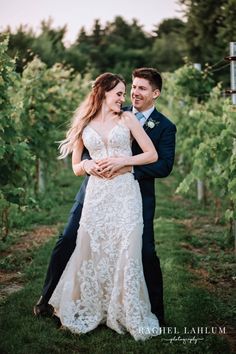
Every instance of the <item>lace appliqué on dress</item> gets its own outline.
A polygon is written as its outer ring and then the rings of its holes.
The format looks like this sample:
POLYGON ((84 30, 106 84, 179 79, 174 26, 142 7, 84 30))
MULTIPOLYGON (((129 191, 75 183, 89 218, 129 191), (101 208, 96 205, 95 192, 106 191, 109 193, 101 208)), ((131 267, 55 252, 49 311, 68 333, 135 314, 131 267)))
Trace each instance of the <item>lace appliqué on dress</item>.
MULTIPOLYGON (((121 334, 127 331, 137 340, 143 340, 159 334, 159 324, 157 318, 152 314, 148 294, 144 277, 141 257, 143 224, 142 213, 142 201, 138 183, 130 172, 110 180, 104 180, 94 176, 90 176, 86 192, 77 239, 77 245, 57 286, 50 300, 63 325, 76 333, 85 333, 92 330, 102 323, 121 334)), ((131 156, 130 131, 124 125, 118 124, 110 131, 106 144, 97 132, 88 126, 84 129, 82 137, 85 145, 93 159, 99 159, 109 156, 131 156)))

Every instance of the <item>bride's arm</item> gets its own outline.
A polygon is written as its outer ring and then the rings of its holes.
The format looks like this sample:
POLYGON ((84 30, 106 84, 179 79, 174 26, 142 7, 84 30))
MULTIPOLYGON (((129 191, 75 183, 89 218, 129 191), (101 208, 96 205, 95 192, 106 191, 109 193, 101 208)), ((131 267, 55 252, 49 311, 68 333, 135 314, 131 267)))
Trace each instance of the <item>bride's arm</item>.
POLYGON ((101 160, 98 164, 103 170, 103 172, 109 171, 114 172, 123 167, 124 166, 128 166, 143 165, 155 162, 158 158, 157 152, 151 140, 146 133, 134 115, 130 112, 125 112, 122 116, 123 122, 130 130, 134 138, 142 149, 143 153, 133 156, 116 157, 112 157, 101 160))
POLYGON ((125 166, 143 165, 152 163, 157 161, 158 159, 158 155, 156 149, 153 144, 151 140, 144 130, 137 119, 132 112, 125 112, 123 115, 123 119, 125 124, 130 130, 132 135, 139 145, 143 152, 143 153, 133 156, 126 157, 126 159, 125 166))
POLYGON ((84 168, 84 164, 89 160, 85 159, 81 161, 82 153, 83 153, 84 145, 81 137, 79 139, 75 145, 72 154, 72 167, 73 171, 76 176, 81 176, 86 174, 86 172, 84 168))

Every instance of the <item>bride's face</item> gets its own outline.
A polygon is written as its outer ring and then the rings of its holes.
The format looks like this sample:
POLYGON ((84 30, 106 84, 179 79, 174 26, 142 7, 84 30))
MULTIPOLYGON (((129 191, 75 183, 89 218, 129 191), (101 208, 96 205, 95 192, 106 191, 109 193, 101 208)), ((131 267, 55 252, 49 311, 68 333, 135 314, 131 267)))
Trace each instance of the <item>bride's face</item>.
POLYGON ((105 93, 105 97, 104 101, 109 110, 113 111, 114 112, 119 113, 121 109, 122 105, 125 101, 125 86, 123 82, 119 82, 113 89, 105 93))

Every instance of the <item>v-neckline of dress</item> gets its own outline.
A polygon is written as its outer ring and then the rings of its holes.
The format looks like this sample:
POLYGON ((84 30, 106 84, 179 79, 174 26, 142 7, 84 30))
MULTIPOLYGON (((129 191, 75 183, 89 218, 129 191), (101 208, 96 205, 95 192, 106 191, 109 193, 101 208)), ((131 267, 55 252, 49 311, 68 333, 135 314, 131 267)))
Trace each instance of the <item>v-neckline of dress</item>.
POLYGON ((98 135, 105 146, 106 147, 107 147, 110 135, 113 130, 118 126, 120 126, 119 122, 118 124, 117 122, 109 131, 106 137, 106 140, 104 140, 104 139, 100 133, 94 128, 93 128, 90 124, 86 126, 89 127, 91 129, 98 135))

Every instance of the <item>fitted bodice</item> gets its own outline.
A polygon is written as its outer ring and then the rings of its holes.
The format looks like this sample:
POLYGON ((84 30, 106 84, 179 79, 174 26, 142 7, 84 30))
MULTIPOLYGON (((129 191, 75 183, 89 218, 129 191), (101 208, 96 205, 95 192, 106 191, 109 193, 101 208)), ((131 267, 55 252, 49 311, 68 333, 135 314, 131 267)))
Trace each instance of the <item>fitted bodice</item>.
POLYGON ((109 131, 106 142, 104 141, 100 134, 93 128, 89 124, 85 127, 82 134, 82 138, 85 146, 87 148, 92 159, 96 160, 101 159, 108 157, 115 156, 132 156, 131 143, 131 139, 130 130, 125 126, 121 124, 117 124, 109 131))

